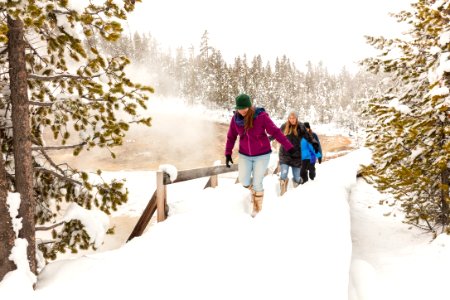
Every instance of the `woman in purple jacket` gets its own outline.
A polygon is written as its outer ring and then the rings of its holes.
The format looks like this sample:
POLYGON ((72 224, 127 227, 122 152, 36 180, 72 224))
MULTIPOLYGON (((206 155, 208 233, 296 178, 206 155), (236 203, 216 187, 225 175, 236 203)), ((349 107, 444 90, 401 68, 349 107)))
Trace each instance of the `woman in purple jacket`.
POLYGON ((237 138, 239 135, 239 180, 244 187, 250 187, 251 185, 253 208, 252 216, 255 216, 262 208, 264 191, 262 182, 270 160, 271 146, 268 134, 276 139, 289 153, 294 152, 294 147, 282 132, 273 122, 263 108, 259 108, 252 106, 249 95, 242 94, 236 97, 236 111, 231 120, 228 132, 225 153, 227 167, 230 167, 230 163, 233 163, 232 156, 232 152, 237 138))

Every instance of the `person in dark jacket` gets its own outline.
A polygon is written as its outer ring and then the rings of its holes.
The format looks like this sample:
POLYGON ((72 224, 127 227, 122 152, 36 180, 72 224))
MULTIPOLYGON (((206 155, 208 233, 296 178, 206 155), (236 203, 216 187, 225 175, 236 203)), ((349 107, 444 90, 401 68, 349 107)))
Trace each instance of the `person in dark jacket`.
POLYGON ((302 162, 301 157, 300 142, 302 137, 306 135, 306 130, 304 125, 298 121, 298 115, 294 112, 290 112, 288 119, 280 128, 280 129, 288 139, 294 146, 294 152, 290 153, 281 145, 279 152, 280 176, 280 195, 282 195, 286 192, 289 180, 288 176, 289 168, 291 168, 292 175, 293 179, 293 184, 294 188, 298 186, 302 181, 300 174, 301 164, 302 162))
POLYGON ((312 130, 309 122, 305 122, 304 125, 307 131, 311 136, 313 140, 313 146, 315 150, 317 159, 319 163, 320 164, 321 164, 323 155, 322 154, 322 149, 320 141, 318 135, 314 132, 312 130))
POLYGON ((236 97, 236 111, 231 119, 228 132, 225 150, 226 162, 227 167, 230 167, 230 163, 233 163, 232 156, 232 152, 237 138, 239 135, 239 169, 239 180, 244 187, 251 187, 252 191, 252 196, 253 208, 252 217, 261 211, 264 193, 263 184, 263 179, 268 166, 272 150, 268 134, 272 136, 291 154, 295 151, 293 146, 290 142, 277 126, 272 121, 264 108, 252 106, 251 100, 249 96, 244 93, 236 97))

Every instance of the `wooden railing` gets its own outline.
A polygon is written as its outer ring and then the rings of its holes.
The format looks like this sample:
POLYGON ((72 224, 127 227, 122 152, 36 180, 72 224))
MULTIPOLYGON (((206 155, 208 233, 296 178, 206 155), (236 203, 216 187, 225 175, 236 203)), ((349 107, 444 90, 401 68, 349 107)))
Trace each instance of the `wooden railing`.
MULTIPOLYGON (((218 184, 218 175, 221 174, 238 171, 238 164, 233 164, 229 169, 225 165, 185 170, 179 171, 176 179, 172 182, 168 174, 162 171, 158 171, 156 174, 156 189, 129 237, 127 242, 134 238, 134 237, 142 235, 153 215, 157 210, 157 221, 159 222, 163 221, 167 218, 169 209, 167 203, 167 185, 171 184, 200 178, 209 176, 210 177, 204 188, 211 187, 216 187, 218 184)), ((335 158, 335 157, 324 156, 322 161, 326 161, 335 158)), ((272 173, 275 174, 279 173, 279 163, 272 173)), ((358 177, 362 176, 361 171, 358 171, 357 176, 358 177)), ((267 169, 266 175, 269 173, 267 169)), ((235 182, 239 182, 237 178, 235 182)), ((337 157, 341 155, 336 155, 337 157)))
POLYGON ((156 172, 156 189, 137 223, 134 228, 127 241, 129 241, 135 237, 142 235, 154 213, 157 211, 157 221, 160 222, 165 220, 168 214, 167 195, 167 185, 180 182, 206 177, 210 177, 204 188, 211 187, 216 187, 218 184, 218 175, 225 173, 234 172, 238 170, 238 165, 234 164, 229 168, 224 165, 219 166, 202 168, 178 171, 177 178, 172 182, 169 176, 166 172, 160 171, 156 172))

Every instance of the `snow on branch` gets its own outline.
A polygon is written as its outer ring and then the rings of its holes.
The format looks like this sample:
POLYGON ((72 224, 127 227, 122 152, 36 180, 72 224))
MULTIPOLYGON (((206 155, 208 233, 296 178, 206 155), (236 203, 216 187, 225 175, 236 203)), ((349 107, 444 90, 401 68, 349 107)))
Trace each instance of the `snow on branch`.
POLYGON ((84 226, 90 238, 90 243, 94 243, 95 247, 98 248, 103 242, 109 226, 109 219, 107 215, 103 212, 99 210, 89 210, 82 207, 75 203, 71 203, 68 207, 65 215, 63 219, 65 222, 69 222, 74 219, 79 220, 84 226))

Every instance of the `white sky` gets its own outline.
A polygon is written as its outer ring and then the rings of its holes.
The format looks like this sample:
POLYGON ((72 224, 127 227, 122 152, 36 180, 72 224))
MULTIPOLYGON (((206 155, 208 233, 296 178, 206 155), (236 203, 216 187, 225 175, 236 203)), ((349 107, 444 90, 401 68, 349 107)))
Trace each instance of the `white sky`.
MULTIPOLYGON (((91 299, 133 299, 143 295, 156 299, 283 299, 385 300, 441 298, 447 291, 446 272, 450 267, 450 242, 448 236, 441 236, 430 244, 428 236, 401 223, 400 218, 386 218, 381 215, 391 208, 378 206, 379 201, 389 196, 380 194, 362 180, 357 181, 355 175, 359 164, 370 162, 368 150, 360 149, 340 158, 325 162, 317 166, 317 178, 295 189, 290 186, 284 197, 278 197, 278 178, 274 175, 265 178, 265 198, 262 212, 253 219, 250 215, 250 193, 239 184, 233 184, 237 174, 231 173, 219 177, 219 188, 202 190, 207 179, 202 179, 168 186, 168 201, 171 209, 169 218, 164 222, 149 227, 145 234, 118 248, 118 240, 128 238, 129 232, 107 237, 99 253, 71 255, 50 264, 39 275, 36 291, 32 292, 23 263, 20 271, 10 272, 0 284, 0 299, 79 299, 87 297, 91 299)), ((126 177, 131 200, 117 212, 116 216, 135 216, 143 210, 155 186, 155 172, 107 172, 108 177, 126 177)), ((96 229, 91 232, 93 239, 103 235, 96 229)), ((275 167, 277 155, 273 154, 270 168, 275 167)), ((91 217, 90 222, 99 224, 100 219, 91 217)))
POLYGON ((161 44, 163 48, 170 47, 174 50, 177 46, 182 46, 186 49, 193 45, 198 52, 201 37, 204 31, 208 29, 211 45, 220 50, 227 61, 232 62, 236 56, 247 54, 249 61, 255 54, 261 54, 264 62, 286 54, 301 69, 309 59, 314 62, 323 61, 330 71, 338 71, 345 65, 354 70, 354 62, 374 53, 372 48, 365 44, 364 35, 388 35, 401 32, 400 26, 388 13, 408 9, 412 0, 346 0, 342 1, 328 0, 317 1, 297 0, 259 1, 231 0, 219 3, 206 0, 195 0, 189 1, 177 0, 151 1, 145 0, 136 6, 137 10, 130 15, 128 25, 132 31, 150 32, 161 44))

